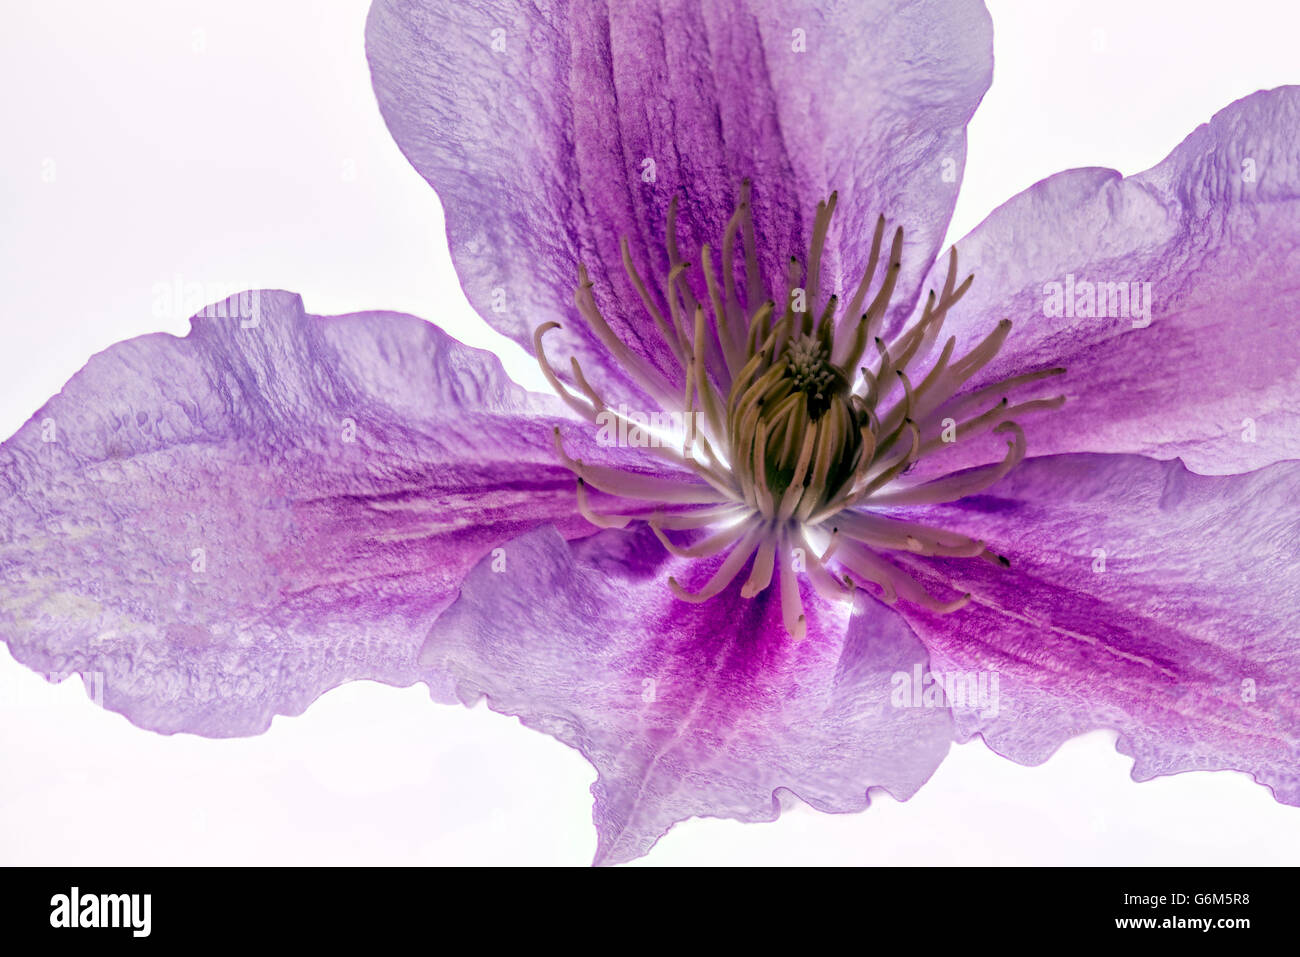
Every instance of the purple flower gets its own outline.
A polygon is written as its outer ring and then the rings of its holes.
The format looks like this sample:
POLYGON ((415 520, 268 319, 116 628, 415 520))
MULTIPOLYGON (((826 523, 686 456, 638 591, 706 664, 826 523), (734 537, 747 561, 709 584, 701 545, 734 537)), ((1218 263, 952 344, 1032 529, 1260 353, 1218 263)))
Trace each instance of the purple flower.
POLYGON ((826 811, 862 810, 873 787, 905 800, 929 778, 951 744, 977 735, 1013 761, 1040 763, 1072 734, 1114 728, 1139 780, 1185 770, 1244 769, 1286 803, 1300 804, 1299 469, 1300 351, 1292 319, 1300 305, 1300 87, 1261 92, 1228 106, 1146 174, 1067 170, 1010 199, 946 256, 939 254, 963 167, 965 126, 991 79, 991 26, 980 2, 568 4, 376 0, 366 34, 376 93, 395 140, 444 201, 451 249, 467 295, 488 322, 534 351, 559 398, 516 387, 493 359, 415 318, 385 312, 316 318, 289 292, 254 292, 204 310, 185 339, 146 335, 98 354, 0 450, 0 634, 18 660, 47 673, 99 674, 104 704, 150 730, 224 736, 258 733, 348 679, 428 684, 437 700, 488 704, 579 749, 595 766, 599 864, 641 856, 673 823, 695 815, 771 821, 788 793, 826 811))

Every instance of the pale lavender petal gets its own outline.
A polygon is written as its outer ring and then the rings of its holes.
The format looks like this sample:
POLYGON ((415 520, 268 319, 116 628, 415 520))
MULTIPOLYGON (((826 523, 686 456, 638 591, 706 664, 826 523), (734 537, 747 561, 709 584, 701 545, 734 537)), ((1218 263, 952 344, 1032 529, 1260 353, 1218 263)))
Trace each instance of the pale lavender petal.
POLYGON ((997 715, 981 715, 978 708, 954 708, 961 738, 978 733, 997 751, 1025 764, 1043 762, 1067 737, 1098 727, 1119 731, 1121 752, 1135 756, 1133 775, 1138 780, 1188 770, 1236 769, 1249 772, 1285 803, 1300 804, 1300 633, 1300 511, 1300 463, 1284 462, 1239 477, 1191 474, 1182 464, 1126 455, 1066 455, 1028 460, 988 493, 927 513, 941 527, 987 540, 1011 559, 1010 569, 970 560, 930 560, 940 577, 975 595, 972 604, 946 618, 899 604, 932 655, 936 670, 964 674, 997 673, 1000 683, 997 715))
MULTIPOLYGON (((769 286, 782 285, 789 256, 805 257, 815 204, 838 188, 839 209, 826 260, 831 269, 861 270, 877 215, 885 214, 908 230, 899 313, 907 308, 946 231, 965 159, 965 125, 991 80, 991 22, 979 0, 868 0, 830 5, 803 0, 754 0, 729 4, 674 1, 616 4, 585 0, 521 4, 505 0, 376 0, 367 25, 367 52, 380 108, 398 145, 443 201, 453 258, 469 299, 490 323, 528 348, 537 323, 571 320, 578 262, 587 264, 610 322, 639 351, 668 369, 669 359, 620 264, 619 238, 627 236, 639 267, 665 277, 664 224, 671 196, 681 196, 681 248, 692 261, 702 242, 719 243, 745 177, 752 177, 758 237, 769 286)), ((578 321, 554 336, 557 355, 576 354, 597 384, 627 385, 597 358, 602 352, 578 321)))
POLYGON ((674 823, 699 815, 768 822, 779 816, 781 795, 789 791, 823 811, 857 811, 868 805, 868 788, 881 787, 900 800, 910 797, 931 774, 948 750, 953 727, 946 707, 893 706, 894 675, 925 669, 925 654, 899 616, 866 599, 857 615, 825 605, 805 590, 811 625, 805 641, 793 641, 782 628, 775 587, 747 601, 736 586, 700 606, 673 599, 664 579, 670 573, 700 578, 708 569, 683 567, 643 527, 635 532, 608 532, 570 545, 550 529, 539 529, 509 543, 503 563, 483 562, 467 576, 460 598, 435 623, 421 659, 453 680, 448 690, 469 706, 486 696, 488 705, 579 750, 598 770, 594 815, 599 834, 596 863, 615 864, 645 854, 674 823))
POLYGON ((951 328, 966 343, 985 334, 1003 317, 1016 324, 1002 353, 972 384, 1062 364, 1067 374, 1042 384, 1042 395, 1063 391, 1070 399, 1062 410, 1041 416, 1029 432, 1031 452, 1136 452, 1164 459, 1180 456, 1195 471, 1219 474, 1246 471, 1281 459, 1300 458, 1300 325, 1300 108, 1300 86, 1252 94, 1219 112, 1150 171, 1126 178, 1109 169, 1082 169, 1059 173, 1010 200, 958 244, 961 259, 976 275, 974 286, 951 319, 951 328), (1103 286, 1094 295, 1107 317, 1087 316, 1085 281, 1103 286), (1073 287, 1073 315, 1045 315, 1069 307, 1073 287))
POLYGON ((0 635, 18 660, 45 673, 92 675, 105 705, 149 729, 221 736, 260 732, 275 714, 298 714, 322 692, 348 679, 367 678, 404 686, 428 675, 415 659, 428 626, 453 597, 464 572, 503 541, 541 523, 556 523, 572 535, 593 529, 573 514, 574 480, 553 459, 551 428, 563 424, 576 455, 591 431, 556 416, 554 400, 529 394, 509 381, 494 356, 462 345, 424 321, 388 312, 324 318, 306 315, 297 295, 261 291, 211 307, 184 339, 160 333, 124 342, 95 357, 0 450, 0 635))

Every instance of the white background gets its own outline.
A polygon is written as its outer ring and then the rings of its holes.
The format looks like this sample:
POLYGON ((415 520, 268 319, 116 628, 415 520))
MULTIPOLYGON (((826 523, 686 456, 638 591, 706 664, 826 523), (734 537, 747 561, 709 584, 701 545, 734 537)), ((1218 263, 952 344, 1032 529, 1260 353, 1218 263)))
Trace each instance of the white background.
MULTIPOLYGON (((397 308, 435 321, 464 341, 497 349, 520 382, 544 388, 532 360, 477 319, 459 292, 448 258, 437 199, 394 147, 374 104, 363 53, 364 0, 79 0, 5 0, 0 18, 0 435, 10 435, 94 353, 121 339, 161 329, 184 335, 191 308, 154 301, 157 284, 202 282, 211 301, 247 287, 297 290, 314 313, 397 308)), ((586 864, 595 848, 588 789, 595 773, 574 751, 487 710, 433 705, 424 691, 357 683, 329 693, 298 719, 279 718, 261 738, 227 741, 151 735, 90 704, 79 680, 51 686, 0 651, 0 864, 471 863, 586 864)), ((1058 864, 1293 863, 1300 859, 1300 810, 1279 805, 1244 774, 1198 772, 1136 785, 1110 734, 1095 733, 1069 743, 1043 767, 1020 768, 975 743, 957 748, 915 799, 900 805, 883 796, 864 815, 828 816, 800 807, 770 826, 696 820, 677 826, 644 863, 1058 864)), ((1209 2, 989 0, 995 27, 995 80, 970 129, 970 155, 950 240, 959 239, 992 208, 1043 176, 1071 166, 1105 165, 1131 174, 1152 165, 1213 112, 1254 90, 1300 80, 1294 49, 1300 18, 1293 0, 1209 2)))

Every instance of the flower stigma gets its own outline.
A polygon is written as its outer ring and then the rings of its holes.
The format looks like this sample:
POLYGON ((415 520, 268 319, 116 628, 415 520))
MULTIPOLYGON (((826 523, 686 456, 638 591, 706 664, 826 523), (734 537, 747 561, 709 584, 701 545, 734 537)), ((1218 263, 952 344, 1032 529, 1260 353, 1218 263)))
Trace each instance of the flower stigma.
MULTIPOLYGON (((694 592, 670 577, 669 586, 682 601, 703 602, 721 593, 749 566, 740 594, 752 599, 778 580, 783 620, 789 635, 802 639, 807 627, 799 581, 801 572, 822 598, 849 602, 864 584, 887 605, 906 600, 943 614, 962 608, 972 595, 935 596, 908 570, 916 556, 959 557, 1010 565, 984 542, 917 522, 906 510, 963 499, 995 484, 1025 457, 1026 439, 1017 417, 1061 406, 1064 396, 1009 403, 1008 392, 1065 371, 1046 369, 963 391, 963 387, 998 354, 1012 327, 1005 319, 960 358, 952 335, 930 361, 946 316, 971 286, 973 274, 957 284, 957 250, 951 249, 942 290, 930 291, 919 318, 885 342, 883 325, 900 273, 904 230, 895 228, 886 247, 886 219, 877 220, 865 268, 846 304, 835 293, 821 299, 822 258, 838 194, 817 205, 806 263, 790 258, 780 307, 764 286, 758 262, 748 180, 722 238, 720 276, 709 244, 700 249, 701 286, 693 287, 676 242, 676 196, 667 214, 668 276, 657 299, 634 265, 625 239, 621 245, 623 268, 676 367, 666 372, 627 347, 597 308, 586 267, 580 266, 575 301, 579 314, 615 363, 665 412, 691 424, 680 449, 652 441, 646 449, 672 466, 659 475, 585 463, 568 455, 556 429, 556 453, 577 478, 577 507, 587 520, 604 529, 644 520, 673 556, 702 560, 723 556, 711 578, 694 592), (1008 439, 1002 460, 917 483, 906 478, 918 461, 990 431, 1008 439), (595 507, 592 491, 623 500, 615 512, 595 507), (695 533, 689 545, 673 541, 668 532, 695 533)), ((644 422, 630 422, 625 404, 612 409, 571 358, 571 384, 562 381, 544 352, 543 338, 560 324, 547 321, 534 331, 534 350, 549 385, 584 419, 644 430, 644 422)))

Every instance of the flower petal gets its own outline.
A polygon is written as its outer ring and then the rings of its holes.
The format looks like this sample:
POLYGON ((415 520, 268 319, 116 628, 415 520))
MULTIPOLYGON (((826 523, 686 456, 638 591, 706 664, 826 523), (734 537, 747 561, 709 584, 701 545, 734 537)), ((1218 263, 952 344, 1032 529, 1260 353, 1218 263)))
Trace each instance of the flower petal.
POLYGON ((121 343, 96 356, 0 450, 0 635, 17 659, 42 672, 98 674, 105 706, 149 729, 226 736, 264 731, 274 714, 298 714, 323 691, 349 679, 368 678, 405 686, 428 675, 415 661, 427 627, 454 596, 464 572, 503 541, 540 523, 556 523, 570 535, 594 531, 574 514, 574 480, 553 458, 551 428, 562 423, 576 455, 589 431, 555 415, 556 403, 511 384, 493 355, 463 346, 421 319, 386 312, 324 318, 306 315, 297 295, 261 291, 209 307, 183 339, 160 333, 121 343))
POLYGON ((1300 463, 1285 462, 1240 477, 1191 474, 1182 464, 1126 455, 1065 455, 1027 460, 987 494, 928 511, 927 518, 946 529, 984 539, 1011 559, 1009 570, 972 560, 927 560, 936 575, 975 595, 968 607, 945 618, 898 604, 932 655, 936 671, 998 674, 1001 688, 995 717, 955 706, 960 739, 979 733, 997 751, 1026 765, 1042 762, 1068 737, 1095 728, 1116 729, 1122 753, 1134 755, 1136 780, 1187 770, 1237 769, 1249 772, 1285 803, 1300 804, 1300 700, 1294 679, 1300 671, 1300 517, 1294 505, 1300 488, 1300 463))
POLYGON ((1029 431, 1032 454, 1063 452, 1136 452, 1164 459, 1180 456, 1195 471, 1220 474, 1245 471, 1287 458, 1300 458, 1300 341, 1296 321, 1300 306, 1300 86, 1260 92, 1233 103, 1196 130, 1157 167, 1126 179, 1107 169, 1070 170, 1044 180, 1005 203, 958 245, 963 262, 973 270, 976 282, 949 324, 962 341, 974 341, 1005 316, 1016 324, 1001 354, 971 383, 975 387, 1011 375, 1063 364, 1067 374, 1042 384, 1042 394, 1064 393, 1070 398, 1064 408, 1038 419, 1046 425, 1029 431), (1121 314, 1134 282, 1150 318, 1121 314), (1089 311, 1082 282, 1098 284, 1091 312, 1104 310, 1107 319, 1079 314, 1089 311))
MULTIPOLYGON (((830 269, 861 270, 878 214, 904 224, 908 239, 896 302, 907 312, 949 222, 965 157, 965 126, 991 79, 990 18, 978 0, 867 0, 834 6, 805 0, 755 0, 723 5, 676 0, 631 4, 518 4, 504 0, 375 0, 367 26, 367 52, 379 105, 397 143, 443 201, 453 258, 469 300, 492 325, 531 349, 532 330, 543 321, 577 319, 572 302, 579 261, 587 265, 608 320, 630 345, 665 371, 676 368, 624 272, 618 241, 627 236, 637 267, 662 282, 666 278, 665 225, 670 198, 682 197, 679 230, 683 255, 694 262, 701 243, 720 243, 743 177, 753 178, 754 211, 766 282, 783 290, 789 256, 806 257, 816 203, 838 188, 839 204, 825 262, 830 269)), ((603 364, 603 351, 577 320, 555 335, 558 355, 575 354, 594 384, 635 389, 603 364)))
POLYGON ((459 598, 434 625, 421 660, 453 678, 453 691, 468 706, 485 697, 493 710, 511 715, 581 751, 599 772, 593 789, 599 841, 596 864, 615 864, 645 854, 674 823, 699 815, 768 822, 779 816, 779 793, 791 792, 822 811, 855 811, 866 807, 868 787, 883 787, 899 800, 911 797, 947 753, 953 728, 946 707, 892 707, 891 676, 925 666, 924 652, 898 616, 870 601, 856 614, 827 606, 805 589, 810 628, 802 643, 785 634, 775 586, 749 601, 739 597, 739 583, 703 605, 673 600, 664 578, 687 567, 666 554, 644 527, 635 532, 609 532, 568 545, 551 529, 538 529, 509 543, 504 564, 481 563, 467 578, 459 598))

